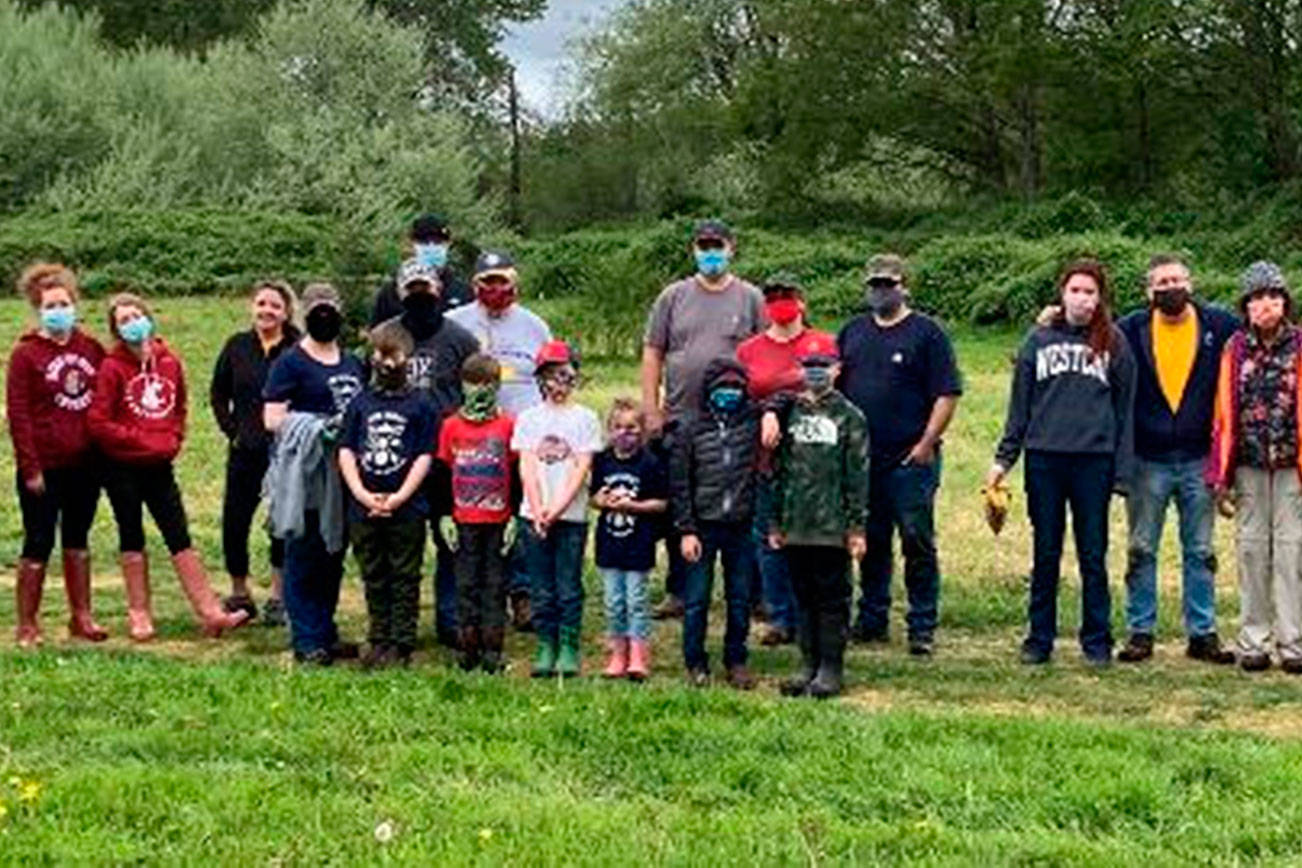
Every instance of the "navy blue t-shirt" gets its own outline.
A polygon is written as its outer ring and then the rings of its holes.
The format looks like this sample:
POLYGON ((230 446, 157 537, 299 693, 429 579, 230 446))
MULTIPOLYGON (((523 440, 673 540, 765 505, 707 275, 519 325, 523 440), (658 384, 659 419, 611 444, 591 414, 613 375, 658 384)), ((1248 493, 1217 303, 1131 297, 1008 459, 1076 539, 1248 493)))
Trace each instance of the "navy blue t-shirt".
POLYGON ((271 403, 287 403, 290 412, 306 412, 332 416, 345 410, 354 396, 360 392, 365 384, 364 368, 359 359, 342 351, 340 361, 334 365, 326 365, 311 358, 301 346, 296 346, 279 356, 270 369, 263 394, 265 401, 271 403))
POLYGON ((883 468, 899 464, 923 435, 936 400, 944 396, 956 396, 962 393, 961 380, 950 341, 938 324, 927 316, 914 312, 892 326, 882 327, 869 315, 857 317, 844 326, 837 338, 842 369, 837 388, 865 415, 869 429, 869 446, 874 462, 881 461, 883 468))
MULTIPOLYGON (((645 514, 637 515, 603 510, 598 520, 595 535, 595 561, 599 568, 635 571, 648 571, 654 567, 658 516, 645 514)), ((606 449, 594 457, 590 488, 594 494, 604 487, 616 493, 626 493, 635 500, 668 499, 667 475, 663 462, 650 450, 643 448, 626 459, 617 458, 613 449, 606 449)))
MULTIPOLYGON (((437 446, 439 419, 430 396, 418 391, 383 392, 367 388, 352 401, 346 412, 340 446, 354 452, 362 484, 372 493, 392 493, 401 488, 414 462, 422 455, 433 455, 437 446)), ((422 486, 393 516, 399 520, 428 517, 429 505, 422 486)), ((357 501, 349 496, 350 520, 364 520, 367 516, 357 501)))

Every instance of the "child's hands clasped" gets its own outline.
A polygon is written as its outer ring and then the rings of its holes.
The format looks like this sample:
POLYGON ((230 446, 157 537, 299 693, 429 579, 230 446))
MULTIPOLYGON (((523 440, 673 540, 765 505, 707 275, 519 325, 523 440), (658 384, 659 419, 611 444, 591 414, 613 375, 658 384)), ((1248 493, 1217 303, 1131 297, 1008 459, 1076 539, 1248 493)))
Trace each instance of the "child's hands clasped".
POLYGON ((866 539, 864 533, 849 533, 846 539, 846 548, 850 556, 854 560, 860 560, 866 555, 866 539))
POLYGON ((702 550, 700 539, 696 534, 687 534, 682 537, 680 548, 683 558, 690 563, 696 563, 701 558, 702 550))

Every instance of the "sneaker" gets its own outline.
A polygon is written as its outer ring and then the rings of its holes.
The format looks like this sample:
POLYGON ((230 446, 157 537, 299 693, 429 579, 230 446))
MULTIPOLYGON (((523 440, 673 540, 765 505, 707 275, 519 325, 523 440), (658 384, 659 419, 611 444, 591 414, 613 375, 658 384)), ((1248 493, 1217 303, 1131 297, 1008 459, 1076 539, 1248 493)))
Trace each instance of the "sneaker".
POLYGON ((1242 670, 1246 672, 1258 672, 1268 670, 1271 665, 1271 659, 1268 654, 1260 652, 1254 653, 1245 653, 1239 659, 1239 664, 1242 670))
POLYGON ((1186 654, 1189 658, 1203 661, 1218 665, 1232 665, 1235 661, 1234 652, 1221 646, 1217 634, 1213 632, 1202 636, 1190 638, 1187 645, 1186 654))
POLYGON ((1021 663, 1027 665, 1043 665, 1048 663, 1052 657, 1050 651, 1030 646, 1024 645, 1020 652, 1019 658, 1021 663))
POLYGON ((757 683, 755 676, 751 673, 747 667, 739 664, 728 668, 726 675, 726 682, 735 689, 739 690, 748 691, 754 689, 757 683))
POLYGON ((332 666, 334 659, 329 650, 325 649, 317 649, 310 652, 303 653, 295 652, 294 658, 296 663, 304 667, 319 668, 324 668, 332 666))
POLYGON ((1282 671, 1288 674, 1295 675, 1302 674, 1302 658, 1286 658, 1281 661, 1281 667, 1282 671))
POLYGON ((269 598, 265 603, 262 612, 261 624, 268 627, 284 627, 287 623, 287 617, 283 601, 278 598, 269 598))
POLYGON ((924 657, 930 657, 933 652, 934 639, 929 635, 917 635, 909 638, 909 654, 913 656, 924 657))
POLYGON ((356 643, 339 640, 335 640, 337 641, 330 647, 328 652, 334 660, 351 660, 360 658, 360 646, 356 643))
POLYGON ((666 620, 682 618, 685 612, 684 602, 678 596, 671 594, 667 594, 663 599, 652 611, 653 620, 666 620))
POLYGON ((889 644, 889 630, 885 627, 870 627, 862 623, 856 623, 851 631, 851 638, 853 642, 864 644, 889 644))
POLYGON ((1109 668, 1113 662, 1111 651, 1102 653, 1088 653, 1084 655, 1084 660, 1087 666, 1094 669, 1102 669, 1109 668))
POLYGON ((258 609, 253 599, 247 595, 241 594, 228 596, 222 600, 222 610, 227 613, 246 612, 248 616, 247 621, 252 622, 258 617, 258 609))
POLYGON ((762 632, 759 641, 762 646, 772 647, 790 644, 794 642, 794 632, 788 628, 783 627, 771 624, 767 624, 762 632))
POLYGON ((807 678, 802 675, 788 679, 782 682, 779 689, 782 696, 789 697, 802 697, 808 695, 810 685, 813 679, 812 677, 807 678))
POLYGON ((685 677, 688 686, 700 688, 708 687, 710 683, 710 678, 708 670, 701 668, 694 668, 688 670, 685 677))
POLYGON ((1154 644, 1154 637, 1147 633, 1131 633, 1126 644, 1117 655, 1117 661, 1122 662, 1139 662, 1149 659, 1153 656, 1154 644))

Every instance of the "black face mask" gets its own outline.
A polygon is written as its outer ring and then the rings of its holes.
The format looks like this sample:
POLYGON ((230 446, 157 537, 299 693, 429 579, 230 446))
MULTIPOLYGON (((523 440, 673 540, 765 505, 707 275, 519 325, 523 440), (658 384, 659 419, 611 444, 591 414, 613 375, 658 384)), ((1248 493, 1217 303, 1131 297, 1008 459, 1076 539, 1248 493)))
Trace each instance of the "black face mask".
POLYGON ((336 309, 328 305, 318 305, 309 312, 304 320, 309 335, 316 341, 323 343, 330 343, 336 340, 340 333, 342 325, 342 317, 336 309))
POLYGON ((390 361, 382 361, 376 363, 374 367, 374 382, 380 388, 387 391, 402 391, 408 386, 408 371, 406 363, 396 364, 390 361))
POLYGON ((1179 288, 1166 290, 1155 290, 1153 296, 1153 306, 1163 314, 1169 316, 1178 316, 1183 313, 1189 303, 1190 293, 1188 289, 1179 288))
POLYGON ((884 318, 889 318, 895 315, 903 305, 904 299, 904 291, 899 285, 887 286, 870 286, 868 290, 866 301, 869 308, 874 314, 884 318))
POLYGON ((404 312, 403 323, 417 340, 422 340, 434 334, 441 325, 444 307, 441 297, 427 292, 409 293, 402 301, 404 312))

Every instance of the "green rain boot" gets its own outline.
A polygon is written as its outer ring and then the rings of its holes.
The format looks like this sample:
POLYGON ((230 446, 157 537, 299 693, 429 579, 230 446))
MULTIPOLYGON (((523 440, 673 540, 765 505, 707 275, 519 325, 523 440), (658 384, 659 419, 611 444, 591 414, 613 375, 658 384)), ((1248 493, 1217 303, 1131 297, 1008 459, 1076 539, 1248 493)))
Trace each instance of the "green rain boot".
POLYGON ((546 678, 554 675, 557 659, 556 638, 539 634, 537 638, 536 650, 531 672, 533 678, 546 678))
POLYGON ((567 677, 574 677, 580 675, 580 634, 578 628, 562 627, 560 633, 559 653, 556 662, 556 668, 557 674, 567 677))

